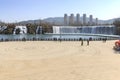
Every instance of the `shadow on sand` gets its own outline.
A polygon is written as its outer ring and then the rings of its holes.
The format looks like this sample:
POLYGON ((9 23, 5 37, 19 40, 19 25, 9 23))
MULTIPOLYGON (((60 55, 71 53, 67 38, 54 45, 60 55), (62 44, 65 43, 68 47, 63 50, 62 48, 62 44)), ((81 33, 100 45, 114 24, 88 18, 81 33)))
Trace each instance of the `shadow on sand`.
POLYGON ((115 47, 114 45, 113 49, 115 54, 120 54, 120 47, 115 47))

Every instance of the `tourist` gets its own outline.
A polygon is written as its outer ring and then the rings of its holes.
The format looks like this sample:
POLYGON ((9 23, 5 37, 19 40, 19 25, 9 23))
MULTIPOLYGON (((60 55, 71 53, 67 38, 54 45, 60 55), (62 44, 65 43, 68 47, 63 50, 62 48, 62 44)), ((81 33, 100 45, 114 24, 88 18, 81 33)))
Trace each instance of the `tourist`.
POLYGON ((89 45, 89 38, 87 41, 87 45, 89 45))
POLYGON ((108 38, 103 38, 103 42, 105 43, 107 39, 108 38))
POLYGON ((83 46, 83 38, 81 41, 81 46, 83 46))

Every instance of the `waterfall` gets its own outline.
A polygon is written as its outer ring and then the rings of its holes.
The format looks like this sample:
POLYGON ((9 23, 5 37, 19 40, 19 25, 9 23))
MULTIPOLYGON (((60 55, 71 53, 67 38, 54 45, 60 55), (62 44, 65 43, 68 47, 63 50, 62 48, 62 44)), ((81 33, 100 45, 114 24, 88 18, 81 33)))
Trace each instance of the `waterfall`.
POLYGON ((16 34, 16 30, 19 29, 20 31, 19 35, 20 34, 26 34, 27 32, 27 30, 26 26, 16 26, 13 32, 13 34, 16 34))
POLYGON ((42 26, 38 26, 36 30, 36 34, 42 34, 42 26))
POLYGON ((58 34, 60 34, 60 27, 58 26, 53 26, 53 33, 58 34))
POLYGON ((4 31, 7 27, 8 26, 0 26, 0 31, 4 31))
POLYGON ((73 26, 53 26, 53 33, 56 34, 60 34, 60 32, 63 33, 84 33, 97 34, 114 34, 115 32, 115 27, 113 26, 77 26, 79 27, 73 26))

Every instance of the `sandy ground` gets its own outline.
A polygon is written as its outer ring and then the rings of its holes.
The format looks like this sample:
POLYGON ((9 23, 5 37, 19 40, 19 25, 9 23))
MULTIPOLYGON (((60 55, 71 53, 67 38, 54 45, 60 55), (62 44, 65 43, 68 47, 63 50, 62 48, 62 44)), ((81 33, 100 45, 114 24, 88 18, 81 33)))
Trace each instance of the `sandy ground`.
POLYGON ((120 56, 119 52, 116 52, 112 49, 115 41, 108 41, 105 43, 104 43, 101 41, 92 41, 88 47, 86 44, 86 42, 85 41, 83 46, 79 45, 82 43, 80 42, 57 42, 49 41, 51 42, 43 41, 38 41, 40 42, 34 41, 36 42, 1 42, 0 45, 0 80, 120 80, 120 56))

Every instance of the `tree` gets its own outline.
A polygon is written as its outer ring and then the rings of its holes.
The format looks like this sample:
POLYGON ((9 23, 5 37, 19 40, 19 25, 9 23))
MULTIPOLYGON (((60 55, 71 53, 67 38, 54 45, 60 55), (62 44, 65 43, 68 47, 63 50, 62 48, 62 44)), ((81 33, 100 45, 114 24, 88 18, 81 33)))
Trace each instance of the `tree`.
POLYGON ((35 24, 27 24, 26 26, 28 30, 28 34, 35 34, 36 33, 36 29, 37 25, 35 24))
POLYGON ((114 26, 115 24, 115 31, 116 33, 114 34, 119 35, 120 35, 120 19, 116 19, 113 23, 114 26))
POLYGON ((3 30, 1 34, 13 34, 13 33, 15 26, 14 24, 7 24, 7 28, 4 30, 3 30))
POLYGON ((120 27, 120 20, 118 19, 113 22, 113 23, 116 27, 120 27))
POLYGON ((42 23, 41 25, 43 29, 42 33, 43 31, 43 35, 45 33, 52 33, 53 32, 52 25, 48 23, 42 23))

